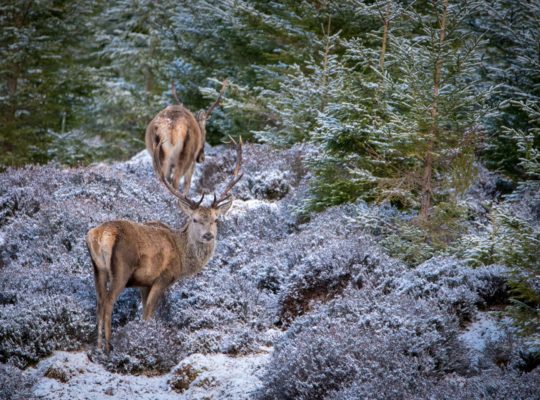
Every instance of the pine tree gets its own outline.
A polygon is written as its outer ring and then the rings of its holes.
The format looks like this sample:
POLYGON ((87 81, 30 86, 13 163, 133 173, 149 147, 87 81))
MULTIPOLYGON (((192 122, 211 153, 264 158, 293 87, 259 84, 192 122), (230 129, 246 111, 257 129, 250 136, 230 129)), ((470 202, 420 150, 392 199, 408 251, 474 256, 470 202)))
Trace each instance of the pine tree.
POLYGON ((46 162, 52 157, 48 150, 49 145, 56 140, 69 141, 67 134, 80 124, 81 116, 78 109, 84 105, 92 86, 89 82, 90 70, 86 63, 86 46, 90 32, 85 22, 94 13, 94 6, 87 2, 75 1, 43 0, 41 1, 5 1, 0 7, 0 72, 1 77, 0 94, 0 164, 17 166, 32 162, 46 162))
POLYGON ((176 3, 166 1, 162 2, 122 0, 102 3, 101 11, 89 22, 95 26, 95 44, 94 55, 99 59, 94 78, 96 85, 93 95, 94 100, 85 111, 90 117, 85 121, 84 129, 87 136, 99 139, 96 151, 102 157, 127 157, 144 147, 143 140, 146 125, 160 109, 171 103, 170 90, 172 79, 169 68, 174 52, 174 45, 164 33, 171 27, 171 11, 176 3))
MULTIPOLYGON (((496 0, 482 5, 482 13, 474 22, 477 30, 482 31, 486 40, 486 45, 483 49, 484 64, 483 77, 489 84, 496 86, 489 96, 489 102, 493 110, 487 117, 485 121, 488 135, 486 139, 485 159, 489 167, 505 171, 516 177, 522 178, 525 172, 519 160, 521 158, 519 140, 511 134, 516 130, 525 132, 540 125, 538 120, 528 118, 527 112, 521 103, 538 104, 540 96, 540 62, 537 51, 540 47, 540 1, 528 1, 496 0)), ((532 144, 535 149, 540 149, 540 142, 538 139, 532 144)))
MULTIPOLYGON (((364 21, 365 25, 373 28, 354 38, 343 40, 342 45, 345 50, 342 61, 348 66, 341 71, 346 74, 341 78, 346 82, 338 99, 319 115, 318 122, 313 138, 321 146, 321 152, 311 163, 316 179, 312 185, 313 198, 310 203, 311 208, 320 209, 332 204, 337 204, 361 198, 373 201, 386 199, 395 200, 408 205, 410 200, 407 187, 403 185, 389 185, 389 178, 395 175, 396 168, 401 169, 407 162, 403 152, 409 139, 406 135, 397 136, 393 134, 390 122, 392 106, 386 94, 395 87, 386 71, 388 45, 391 32, 390 22, 398 18, 402 11, 393 1, 379 1, 368 7, 361 2, 356 3, 355 16, 364 21), (401 146, 400 154, 394 151, 401 146)), ((392 30, 400 27, 392 25, 392 30)))
MULTIPOLYGON (((388 200, 402 206, 420 209, 420 217, 426 222, 434 205, 440 205, 439 210, 449 215, 453 213, 444 203, 455 202, 458 192, 465 189, 473 174, 474 131, 478 123, 478 105, 480 99, 473 86, 477 77, 475 71, 478 66, 477 41, 460 25, 462 16, 470 12, 470 8, 442 1, 420 5, 415 4, 413 8, 400 8, 389 2, 378 2, 378 28, 364 38, 345 42, 346 52, 349 62, 354 62, 355 73, 348 80, 348 92, 342 96, 348 100, 331 108, 327 115, 320 117, 317 137, 321 139, 323 152, 314 170, 318 179, 315 185, 315 208, 361 198, 380 201, 388 200), (368 39, 380 38, 377 47, 368 39), (389 24, 387 15, 392 15, 393 23, 389 24)), ((370 9, 362 8, 358 11, 367 14, 370 9)))

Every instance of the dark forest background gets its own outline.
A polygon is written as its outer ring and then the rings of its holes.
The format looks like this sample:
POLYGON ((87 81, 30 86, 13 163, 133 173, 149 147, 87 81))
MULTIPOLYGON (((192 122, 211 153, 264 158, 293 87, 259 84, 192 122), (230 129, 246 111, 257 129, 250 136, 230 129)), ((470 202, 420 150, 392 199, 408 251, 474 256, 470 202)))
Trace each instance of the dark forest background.
POLYGON ((225 76, 232 82, 224 108, 211 123, 209 141, 215 144, 231 133, 284 146, 301 141, 317 143, 326 153, 324 161, 332 164, 334 156, 378 180, 382 176, 395 178, 390 166, 407 160, 411 168, 430 141, 433 106, 438 108, 436 148, 463 153, 474 147, 475 154, 490 166, 520 179, 532 173, 523 158, 534 159, 538 150, 539 42, 539 1, 486 0, 482 1, 231 1, 40 1, 4 1, 0 8, 1 138, 0 164, 8 167, 53 160, 68 164, 86 163, 97 160, 126 158, 143 148, 144 126, 162 108, 171 103, 170 84, 176 82, 181 99, 192 111, 209 105, 225 76), (441 23, 444 16, 445 32, 441 40, 441 23), (434 97, 435 79, 440 90, 434 97))

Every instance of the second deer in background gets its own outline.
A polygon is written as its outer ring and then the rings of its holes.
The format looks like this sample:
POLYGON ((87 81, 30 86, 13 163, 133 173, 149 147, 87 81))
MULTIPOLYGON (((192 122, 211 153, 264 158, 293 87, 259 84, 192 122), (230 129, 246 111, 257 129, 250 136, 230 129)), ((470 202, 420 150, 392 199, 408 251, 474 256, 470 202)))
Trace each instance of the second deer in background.
POLYGON ((175 89, 173 84, 173 95, 180 104, 168 106, 157 114, 147 127, 145 137, 146 147, 152 157, 154 168, 157 174, 165 177, 166 181, 172 185, 174 189, 178 189, 180 178, 184 176, 184 186, 183 193, 188 194, 190 189, 191 181, 194 170, 195 162, 204 162, 204 148, 206 137, 206 123, 214 109, 219 105, 222 96, 229 83, 224 79, 218 99, 205 111, 200 111, 194 115, 184 105, 180 103, 176 97, 175 89))

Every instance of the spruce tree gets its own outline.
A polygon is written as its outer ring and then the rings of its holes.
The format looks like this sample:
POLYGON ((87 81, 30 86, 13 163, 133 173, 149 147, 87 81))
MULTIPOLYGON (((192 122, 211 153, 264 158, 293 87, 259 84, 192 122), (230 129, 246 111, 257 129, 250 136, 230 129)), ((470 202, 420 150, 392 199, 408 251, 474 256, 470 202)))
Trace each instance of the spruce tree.
MULTIPOLYGON (((540 47, 540 1, 531 1, 497 0, 483 4, 480 15, 473 21, 475 29, 483 33, 487 44, 482 48, 484 57, 483 77, 487 85, 494 85, 488 100, 492 109, 485 120, 487 134, 485 146, 485 160, 489 167, 507 172, 517 178, 523 178, 526 173, 520 160, 521 154, 519 139, 511 134, 516 131, 527 131, 539 126, 539 120, 529 118, 526 110, 521 103, 538 104, 540 97, 540 62, 537 51, 540 47)), ((540 149, 540 142, 538 138, 532 143, 533 148, 540 149)))
MULTIPOLYGON (((341 102, 319 118, 320 124, 317 129, 323 152, 314 169, 318 179, 314 186, 316 208, 359 198, 381 201, 387 200, 401 206, 418 208, 422 220, 426 221, 435 205, 455 202, 458 192, 465 189, 473 173, 472 165, 475 133, 478 123, 480 97, 474 89, 478 64, 477 39, 470 36, 461 24, 461 17, 471 11, 469 6, 441 1, 400 8, 389 2, 379 2, 379 26, 363 39, 345 41, 346 56, 355 68, 354 73, 348 80, 346 102, 341 102), (397 15, 390 26, 385 15, 397 15), (369 39, 379 38, 377 47, 369 39)), ((369 11, 364 8, 358 11, 365 13, 369 11)))
POLYGON ((110 2, 102 2, 100 12, 90 22, 96 27, 94 37, 96 45, 94 52, 99 61, 94 77, 96 87, 93 93, 94 100, 85 111, 90 116, 84 124, 85 134, 98 138, 100 143, 95 150, 102 157, 127 157, 144 147, 143 141, 146 125, 160 109, 173 102, 170 93, 172 78, 168 71, 169 66, 173 58, 174 46, 165 34, 172 23, 170 19, 174 4, 168 1, 160 2, 146 1, 117 0, 110 2))
POLYGON ((79 109, 84 106, 92 88, 86 48, 91 33, 86 22, 94 12, 94 6, 87 2, 75 1, 43 0, 39 1, 5 1, 0 6, 0 139, 0 165, 18 166, 31 162, 45 162, 54 157, 47 149, 56 141, 68 146, 74 129, 80 124, 82 117, 79 109))

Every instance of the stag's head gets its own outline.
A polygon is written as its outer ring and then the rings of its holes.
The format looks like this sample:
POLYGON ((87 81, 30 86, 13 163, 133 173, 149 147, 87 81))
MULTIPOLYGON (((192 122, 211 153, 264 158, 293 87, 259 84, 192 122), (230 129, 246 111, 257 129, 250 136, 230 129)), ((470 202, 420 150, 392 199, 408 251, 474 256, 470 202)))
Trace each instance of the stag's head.
MULTIPOLYGON (((197 242, 208 243, 214 241, 217 235, 217 221, 220 216, 226 214, 232 205, 233 199, 230 191, 242 177, 241 169, 242 159, 242 140, 240 139, 238 143, 235 142, 237 149, 237 158, 235 167, 231 178, 226 186, 219 196, 214 193, 213 201, 210 206, 202 206, 205 195, 203 194, 198 201, 195 201, 173 188, 171 184, 167 181, 162 173, 159 174, 160 180, 169 191, 177 198, 180 207, 189 218, 187 226, 190 239, 197 242)), ((154 150, 159 152, 159 146, 154 150)), ((163 171, 159 167, 156 171, 163 171)))
POLYGON ((196 208, 192 205, 179 200, 180 207, 189 219, 187 227, 189 236, 192 241, 207 243, 211 242, 217 237, 217 224, 218 218, 229 210, 232 204, 232 198, 229 198, 228 200, 217 205, 212 204, 211 206, 197 206, 196 208))

